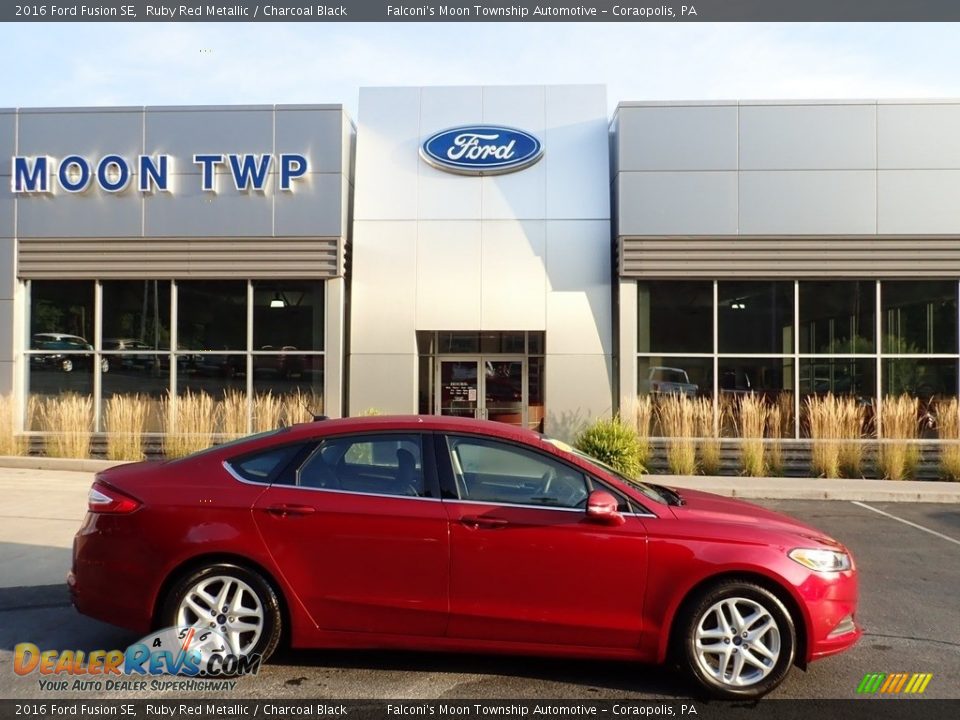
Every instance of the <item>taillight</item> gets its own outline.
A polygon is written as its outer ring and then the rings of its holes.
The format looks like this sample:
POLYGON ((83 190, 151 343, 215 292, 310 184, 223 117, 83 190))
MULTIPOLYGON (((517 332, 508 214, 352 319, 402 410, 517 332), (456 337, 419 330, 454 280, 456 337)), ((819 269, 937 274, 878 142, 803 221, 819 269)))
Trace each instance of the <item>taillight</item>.
POLYGON ((112 514, 127 514, 136 510, 142 505, 139 501, 111 487, 96 481, 88 492, 88 510, 93 513, 112 514))

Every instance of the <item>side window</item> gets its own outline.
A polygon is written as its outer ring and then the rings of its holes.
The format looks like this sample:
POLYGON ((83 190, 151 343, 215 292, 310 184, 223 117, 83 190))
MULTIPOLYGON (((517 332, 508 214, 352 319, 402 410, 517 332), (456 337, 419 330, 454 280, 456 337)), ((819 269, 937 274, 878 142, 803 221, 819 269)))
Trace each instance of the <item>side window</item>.
POLYGON ((422 443, 419 435, 399 434, 395 435, 371 435, 334 438, 323 441, 299 469, 297 484, 303 487, 397 496, 426 497, 430 495, 426 488, 422 458, 422 443))
POLYGON ((245 455, 241 457, 228 460, 227 463, 236 475, 250 482, 268 484, 296 455, 304 446, 299 444, 293 444, 245 455))
POLYGON ((465 437, 448 437, 448 446, 458 491, 461 499, 504 504, 540 505, 545 507, 584 508, 589 491, 585 476, 580 472, 558 461, 536 452, 505 443, 465 437))

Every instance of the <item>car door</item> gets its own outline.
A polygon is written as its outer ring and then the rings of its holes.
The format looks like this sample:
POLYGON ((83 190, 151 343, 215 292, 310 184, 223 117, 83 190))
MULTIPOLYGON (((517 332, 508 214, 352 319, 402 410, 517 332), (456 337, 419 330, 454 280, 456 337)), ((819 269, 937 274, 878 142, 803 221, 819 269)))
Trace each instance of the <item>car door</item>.
POLYGON ((319 441, 282 480, 269 485, 253 507, 257 525, 279 569, 319 627, 324 630, 443 636, 447 620, 449 552, 446 517, 440 501, 430 436, 411 433, 382 433, 333 437, 319 441))
POLYGON ((595 482, 577 468, 539 450, 507 442, 469 436, 448 435, 437 447, 451 539, 450 618, 447 636, 520 643, 627 648, 638 646, 643 630, 642 614, 647 560, 646 534, 641 518, 629 514, 622 525, 603 525, 586 519, 586 499, 595 482))

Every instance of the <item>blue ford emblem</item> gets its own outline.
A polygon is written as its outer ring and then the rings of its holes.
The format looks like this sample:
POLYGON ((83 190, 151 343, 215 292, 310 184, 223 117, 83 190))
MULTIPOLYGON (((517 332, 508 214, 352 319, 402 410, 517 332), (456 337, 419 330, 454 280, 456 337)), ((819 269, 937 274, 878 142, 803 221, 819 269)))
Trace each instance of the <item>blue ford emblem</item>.
POLYGON ((441 131, 429 137, 423 144, 420 152, 423 159, 429 164, 439 169, 455 173, 473 175, 492 175, 516 171, 530 166, 537 162, 543 154, 543 146, 540 140, 531 134, 514 128, 491 125, 457 127, 441 131))

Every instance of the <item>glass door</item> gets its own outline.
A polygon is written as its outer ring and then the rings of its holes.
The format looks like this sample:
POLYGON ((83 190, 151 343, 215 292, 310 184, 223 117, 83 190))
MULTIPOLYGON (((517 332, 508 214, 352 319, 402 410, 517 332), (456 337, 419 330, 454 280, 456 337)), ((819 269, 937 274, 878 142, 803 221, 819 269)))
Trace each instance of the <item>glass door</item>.
POLYGON ((528 389, 527 385, 526 362, 523 357, 483 356, 475 357, 438 358, 436 384, 439 389, 436 398, 435 412, 440 415, 486 419, 502 422, 520 427, 526 427, 528 389))
POLYGON ((484 370, 483 414, 487 419, 521 427, 526 427, 527 388, 525 383, 524 358, 485 359, 483 363, 484 370))
POLYGON ((440 415, 474 418, 482 418, 480 398, 480 359, 440 359, 438 363, 438 387, 436 412, 440 415))

